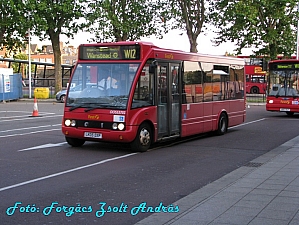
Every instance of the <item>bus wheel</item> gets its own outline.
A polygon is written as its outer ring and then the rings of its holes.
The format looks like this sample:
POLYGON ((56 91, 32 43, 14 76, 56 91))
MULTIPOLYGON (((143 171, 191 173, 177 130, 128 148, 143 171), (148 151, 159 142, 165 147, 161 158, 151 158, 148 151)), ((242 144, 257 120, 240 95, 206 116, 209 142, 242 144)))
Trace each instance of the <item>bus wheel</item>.
POLYGON ((220 117, 219 118, 218 125, 218 129, 216 130, 216 134, 218 135, 222 135, 226 133, 228 128, 228 121, 227 117, 225 113, 221 113, 220 117))
POLYGON ((250 91, 251 94, 259 94, 259 88, 257 87, 252 87, 250 91))
POLYGON ((78 147, 82 146, 85 142, 85 140, 73 138, 67 137, 65 137, 66 140, 68 144, 72 146, 73 147, 78 147))
POLYGON ((294 114, 294 112, 287 112, 285 113, 289 116, 293 116, 294 114))
POLYGON ((152 132, 150 126, 146 123, 144 123, 140 125, 136 136, 134 140, 131 144, 131 147, 133 151, 140 152, 146 152, 149 148, 151 144, 152 138, 152 132))

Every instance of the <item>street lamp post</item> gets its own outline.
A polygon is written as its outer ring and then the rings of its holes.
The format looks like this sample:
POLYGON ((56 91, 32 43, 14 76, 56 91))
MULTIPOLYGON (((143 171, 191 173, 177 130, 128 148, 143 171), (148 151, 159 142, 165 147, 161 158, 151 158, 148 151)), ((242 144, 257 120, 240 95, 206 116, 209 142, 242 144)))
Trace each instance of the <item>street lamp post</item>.
MULTIPOLYGON (((297 49, 296 54, 296 58, 298 61, 299 57, 299 48, 298 50, 299 46, 299 43, 298 45, 299 39, 299 21, 297 18, 297 46, 295 47, 297 47, 296 51, 297 49)), ((298 13, 299 11, 299 3, 298 1, 297 8, 298 13)))
POLYGON ((30 29, 28 29, 28 70, 29 86, 29 98, 33 97, 32 96, 32 90, 31 75, 31 42, 30 29))

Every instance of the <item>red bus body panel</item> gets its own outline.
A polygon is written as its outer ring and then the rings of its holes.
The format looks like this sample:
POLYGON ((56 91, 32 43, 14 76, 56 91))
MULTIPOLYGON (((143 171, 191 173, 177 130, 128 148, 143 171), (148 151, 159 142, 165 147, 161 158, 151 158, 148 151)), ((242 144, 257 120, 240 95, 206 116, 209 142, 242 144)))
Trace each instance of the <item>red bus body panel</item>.
MULTIPOLYGON (((74 111, 69 112, 67 107, 64 113, 64 119, 71 118, 71 119, 80 120, 92 121, 92 120, 104 122, 113 122, 113 115, 124 115, 126 119, 125 118, 126 129, 123 131, 118 131, 106 129, 85 128, 67 127, 62 123, 62 132, 67 136, 75 138, 84 139, 84 132, 97 132, 102 134, 101 141, 114 142, 122 142, 126 143, 128 142, 132 142, 136 136, 139 125, 143 122, 147 120, 154 124, 157 124, 156 111, 156 107, 148 107, 146 108, 136 109, 127 111, 121 110, 102 110, 94 110, 90 112, 84 112, 83 108, 76 109, 76 113, 72 112, 74 111)), ((92 140, 89 138, 85 140, 92 140)), ((93 139, 99 141, 99 139, 93 139)))
POLYGON ((182 137, 183 137, 200 133, 208 132, 216 130, 218 126, 219 117, 222 112, 228 112, 229 122, 228 126, 231 127, 243 123, 245 120, 246 114, 245 105, 243 100, 231 100, 233 101, 220 102, 222 101, 216 102, 209 102, 203 103, 191 104, 187 106, 189 104, 183 104, 182 107, 182 137), (187 110, 189 106, 191 110, 187 110))
POLYGON ((260 66, 254 65, 245 65, 245 74, 247 78, 247 76, 251 79, 247 79, 246 82, 246 93, 251 93, 252 88, 256 88, 259 90, 259 94, 265 94, 266 92, 267 87, 267 83, 252 82, 251 77, 254 76, 259 77, 263 77, 264 80, 267 72, 263 71, 262 72, 262 68, 260 66))
POLYGON ((287 97, 279 97, 269 96, 267 97, 266 110, 269 111, 288 112, 299 112, 299 98, 287 97), (269 101, 273 101, 273 103, 269 103, 269 101))

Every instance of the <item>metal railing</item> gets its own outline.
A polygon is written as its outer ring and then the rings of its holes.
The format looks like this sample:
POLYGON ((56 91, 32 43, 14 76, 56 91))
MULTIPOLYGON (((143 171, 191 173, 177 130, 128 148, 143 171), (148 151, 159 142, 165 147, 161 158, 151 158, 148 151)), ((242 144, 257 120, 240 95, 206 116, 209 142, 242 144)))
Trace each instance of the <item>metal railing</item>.
POLYGON ((246 94, 246 99, 247 103, 266 103, 266 94, 246 94))

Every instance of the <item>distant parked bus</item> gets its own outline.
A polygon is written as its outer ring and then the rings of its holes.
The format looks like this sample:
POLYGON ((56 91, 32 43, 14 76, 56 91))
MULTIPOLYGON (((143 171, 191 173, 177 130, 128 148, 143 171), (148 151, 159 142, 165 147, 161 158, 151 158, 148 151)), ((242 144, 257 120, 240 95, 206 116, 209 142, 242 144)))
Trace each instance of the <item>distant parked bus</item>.
POLYGON ((266 71, 262 71, 262 67, 255 65, 245 65, 246 83, 246 93, 255 94, 264 94, 266 93, 267 85, 266 75, 266 71))
POLYGON ((271 111, 284 112, 288 115, 292 115, 295 113, 299 113, 299 93, 298 95, 299 87, 299 60, 291 59, 287 60, 274 60, 269 62, 268 93, 266 106, 266 110, 271 111))
POLYGON ((244 89, 245 78, 244 73, 244 60, 232 57, 225 57, 200 54, 159 48, 151 43, 143 42, 117 42, 108 43, 83 44, 79 46, 79 57, 70 80, 69 88, 80 86, 76 92, 68 91, 65 102, 62 130, 67 142, 72 146, 81 146, 87 141, 129 143, 133 151, 146 151, 152 143, 212 131, 220 135, 226 133, 228 128, 244 122, 246 113, 244 89))

